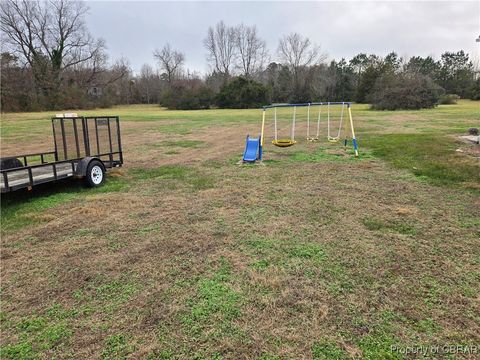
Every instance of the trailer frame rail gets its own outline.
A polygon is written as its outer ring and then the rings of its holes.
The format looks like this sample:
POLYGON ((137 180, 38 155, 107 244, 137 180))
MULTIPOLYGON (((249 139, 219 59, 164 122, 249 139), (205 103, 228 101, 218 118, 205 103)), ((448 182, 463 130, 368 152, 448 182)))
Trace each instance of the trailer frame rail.
POLYGON ((123 162, 123 154, 121 142, 119 116, 101 116, 97 117, 52 117, 52 128, 55 151, 32 153, 5 157, 1 160, 16 159, 23 165, 0 169, 1 192, 3 193, 25 188, 31 189, 33 186, 74 176, 83 176, 77 172, 78 164, 86 159, 94 158, 98 160, 104 165, 105 169, 122 166, 123 162), (48 161, 52 156, 55 161, 48 161), (91 146, 92 140, 96 146, 91 146), (35 164, 32 162, 40 162, 35 164))

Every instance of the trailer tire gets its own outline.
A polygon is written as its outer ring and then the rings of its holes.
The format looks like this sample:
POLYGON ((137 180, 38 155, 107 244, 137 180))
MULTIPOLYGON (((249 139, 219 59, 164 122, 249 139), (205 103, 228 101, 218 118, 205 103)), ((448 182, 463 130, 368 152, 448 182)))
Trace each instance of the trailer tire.
POLYGON ((105 180, 105 170, 103 165, 100 161, 96 160, 92 160, 88 165, 86 174, 85 178, 85 182, 88 187, 97 187, 103 184, 105 180))

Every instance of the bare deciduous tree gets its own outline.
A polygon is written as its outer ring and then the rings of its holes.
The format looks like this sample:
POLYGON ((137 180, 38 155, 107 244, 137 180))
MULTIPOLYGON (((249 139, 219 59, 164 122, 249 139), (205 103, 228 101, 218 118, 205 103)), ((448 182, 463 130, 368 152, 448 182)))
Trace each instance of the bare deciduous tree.
POLYGON ((238 52, 238 60, 239 66, 244 76, 248 78, 255 73, 262 69, 267 60, 268 54, 265 41, 259 38, 256 26, 247 26, 242 24, 235 28, 236 41, 236 45, 238 52))
POLYGON ((152 67, 148 64, 144 64, 141 69, 140 74, 139 82, 139 86, 143 94, 142 94, 148 104, 150 104, 151 99, 155 81, 156 79, 156 75, 152 67))
POLYGON ((103 39, 95 40, 88 31, 85 22, 85 18, 88 8, 83 1, 58 0, 45 2, 41 1, 15 0, 1 0, 0 5, 0 27, 6 47, 32 68, 38 90, 42 91, 50 100, 50 106, 55 106, 55 99, 61 85, 61 75, 64 70, 94 59, 100 59, 105 46, 103 39))
POLYGON ((115 78, 115 81, 111 83, 113 91, 114 91, 117 98, 118 103, 123 104, 130 104, 133 96, 132 92, 135 87, 135 80, 133 76, 131 67, 127 58, 121 58, 115 62, 109 71, 109 78, 115 78))
POLYGON ((204 45, 208 52, 208 60, 215 70, 223 75, 226 80, 231 75, 231 69, 234 64, 236 52, 236 33, 235 28, 227 26, 223 21, 216 24, 215 28, 210 27, 207 32, 207 36, 204 40, 204 45))
POLYGON ((185 59, 184 54, 171 48, 169 44, 166 44, 162 50, 155 50, 154 54, 154 58, 156 58, 161 68, 166 74, 168 83, 171 84, 175 80, 179 73, 184 63, 185 59))
POLYGON ((327 57, 320 53, 320 47, 311 43, 310 39, 303 36, 297 33, 292 33, 285 36, 279 41, 278 53, 282 61, 289 66, 296 80, 298 78, 299 70, 317 63, 325 59, 327 57))

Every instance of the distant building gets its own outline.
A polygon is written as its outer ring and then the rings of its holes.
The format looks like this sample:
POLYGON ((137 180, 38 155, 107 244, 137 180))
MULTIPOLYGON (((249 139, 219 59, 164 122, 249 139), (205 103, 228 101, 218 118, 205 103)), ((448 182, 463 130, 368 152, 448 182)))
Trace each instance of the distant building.
POLYGON ((87 93, 89 95, 95 97, 99 97, 101 96, 103 92, 101 87, 96 86, 92 86, 88 88, 87 93))

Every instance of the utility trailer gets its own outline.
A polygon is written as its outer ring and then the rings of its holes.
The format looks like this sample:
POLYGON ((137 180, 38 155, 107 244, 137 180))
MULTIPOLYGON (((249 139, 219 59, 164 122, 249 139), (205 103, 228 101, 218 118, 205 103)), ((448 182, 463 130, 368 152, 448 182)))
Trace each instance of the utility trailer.
POLYGON ((0 159, 0 185, 1 193, 4 193, 26 188, 30 191, 33 186, 71 177, 78 177, 83 178, 87 186, 92 187, 100 186, 104 182, 106 169, 122 166, 123 162, 119 117, 115 116, 87 117, 70 116, 67 113, 65 117, 57 116, 52 119, 52 127, 54 142, 54 151, 13 156, 0 159))

